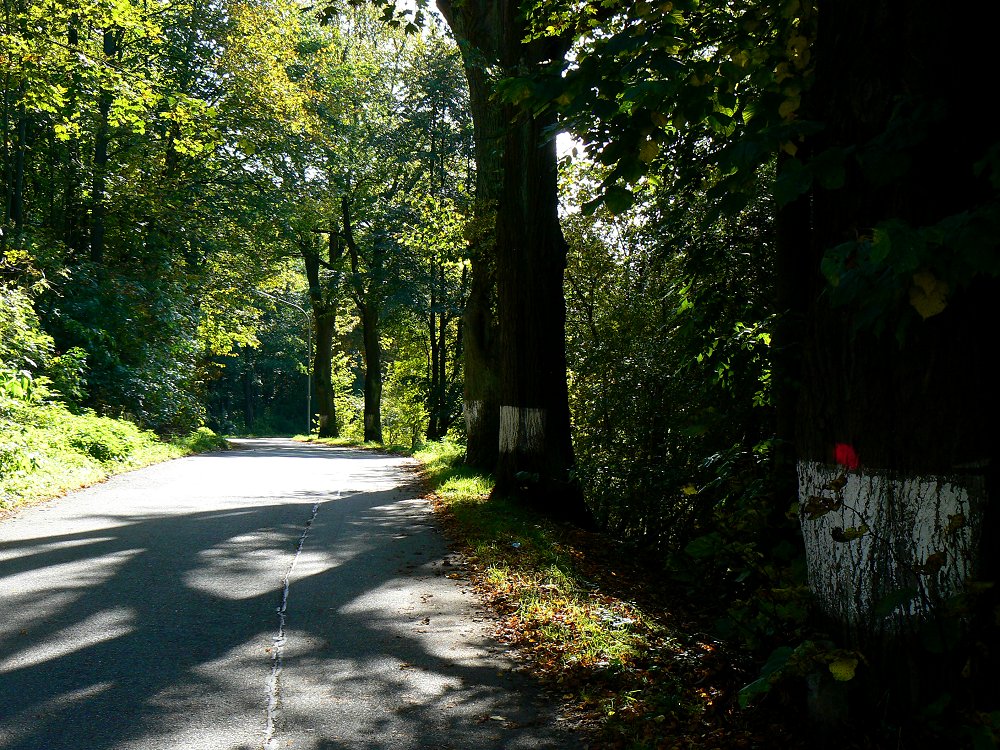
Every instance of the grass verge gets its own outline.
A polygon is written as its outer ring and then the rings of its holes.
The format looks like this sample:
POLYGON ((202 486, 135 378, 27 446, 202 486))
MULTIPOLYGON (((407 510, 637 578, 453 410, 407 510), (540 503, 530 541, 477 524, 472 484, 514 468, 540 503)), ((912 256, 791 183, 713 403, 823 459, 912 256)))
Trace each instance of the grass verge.
POLYGON ((7 402, 0 411, 0 510, 8 510, 102 481, 112 475, 192 453, 223 447, 226 441, 205 427, 170 441, 163 441, 153 432, 142 430, 131 422, 98 416, 89 411, 76 415, 57 402, 27 404, 7 402))
POLYGON ((723 645, 703 635, 705 624, 676 606, 676 598, 641 560, 603 536, 556 524, 516 503, 490 497, 492 478, 462 465, 463 447, 450 443, 434 443, 414 452, 432 488, 434 503, 454 543, 464 551, 471 579, 498 616, 500 637, 519 650, 533 672, 558 692, 567 708, 566 720, 578 722, 593 738, 589 747, 616 748, 719 749, 723 748, 796 746, 782 727, 761 725, 761 720, 736 709, 736 693, 747 677, 723 645))

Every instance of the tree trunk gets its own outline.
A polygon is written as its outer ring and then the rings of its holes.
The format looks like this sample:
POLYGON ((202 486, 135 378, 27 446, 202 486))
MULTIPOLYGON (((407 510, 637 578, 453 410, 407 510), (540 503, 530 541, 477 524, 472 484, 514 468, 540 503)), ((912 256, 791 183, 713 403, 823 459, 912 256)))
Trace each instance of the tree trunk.
MULTIPOLYGON (((336 331, 336 290, 325 289, 320 278, 320 257, 310 238, 300 246, 305 265, 313 324, 316 334, 313 369, 316 397, 314 408, 318 416, 319 437, 339 437, 339 426, 336 415, 335 394, 332 383, 333 369, 332 365, 333 343, 336 331)), ((331 239, 330 265, 338 258, 333 245, 335 240, 331 239)))
POLYGON ((438 440, 441 436, 439 417, 440 413, 439 386, 440 382, 438 325, 439 325, 437 288, 437 260, 435 254, 429 262, 430 296, 430 303, 427 321, 428 327, 429 355, 429 382, 427 394, 428 414, 428 423, 426 434, 428 440, 438 440))
MULTIPOLYGON (((382 443, 381 400, 382 384, 381 361, 382 356, 380 336, 381 312, 379 305, 373 298, 372 278, 366 286, 361 269, 360 252, 354 233, 348 196, 344 195, 341 199, 342 236, 350 259, 351 271, 350 280, 362 328, 365 368, 364 391, 364 441, 382 443)), ((381 250, 374 250, 370 272, 374 278, 382 268, 381 250)))
MULTIPOLYGON (((809 299, 802 349, 802 383, 796 434, 800 504, 811 587, 823 612, 874 660, 880 692, 900 710, 936 697, 961 669, 947 653, 961 640, 945 638, 961 621, 948 618, 946 604, 977 575, 977 550, 987 503, 987 473, 996 466, 998 399, 990 360, 997 326, 996 283, 977 280, 948 296, 945 310, 921 321, 908 306, 904 289, 899 307, 879 311, 890 330, 880 335, 864 322, 859 307, 833 307, 819 269, 824 250, 868 236, 879 221, 898 219, 918 228, 971 208, 991 196, 987 183, 974 177, 974 166, 994 140, 988 125, 966 115, 978 87, 973 76, 958 76, 940 61, 961 59, 966 70, 984 70, 989 43, 971 35, 964 19, 936 14, 930 3, 852 0, 820 3, 819 36, 815 44, 816 78, 809 117, 825 122, 825 130, 810 143, 811 152, 862 145, 861 158, 848 164, 846 183, 842 189, 813 191, 811 234, 802 237, 799 250, 811 257, 811 273, 799 280, 809 299), (913 117, 887 146, 876 141, 901 114, 913 117), (893 325, 908 316, 913 320, 899 342, 893 325), (930 637, 938 647, 935 654, 925 650, 930 637), (879 167, 875 158, 896 159, 879 167)), ((920 269, 937 276, 947 272, 946 250, 920 269)))
POLYGON ((335 393, 332 383, 332 365, 333 343, 336 332, 336 311, 326 306, 321 310, 314 309, 314 317, 316 336, 313 369, 316 399, 315 409, 318 414, 318 436, 322 438, 334 438, 340 435, 339 426, 336 415, 335 393))
MULTIPOLYGON (((86 229, 86 208, 80 194, 80 145, 78 139, 72 138, 65 143, 63 191, 63 216, 60 228, 60 235, 73 257, 79 257, 87 250, 86 229)), ((73 66, 67 98, 66 112, 74 112, 78 106, 78 100, 81 90, 81 74, 78 66, 73 66)), ((67 32, 67 42, 73 56, 78 53, 80 18, 75 12, 70 17, 67 32)))
POLYGON ((360 307, 364 348, 365 368, 364 391, 364 441, 383 443, 381 415, 380 411, 382 387, 380 327, 379 310, 371 304, 360 307))
MULTIPOLYGON (((110 133, 109 119, 112 96, 111 92, 102 88, 99 94, 97 131, 95 137, 90 226, 90 260, 95 263, 102 263, 104 259, 106 224, 106 186, 108 167, 108 149, 110 133)), ((110 64, 118 49, 115 29, 106 29, 103 34, 103 45, 104 59, 110 64)))
POLYGON ((499 0, 453 3, 449 0, 437 3, 460 44, 469 90, 475 142, 476 182, 473 226, 469 247, 472 268, 463 321, 464 351, 464 383, 463 406, 467 437, 466 463, 476 468, 490 472, 496 467, 499 454, 500 405, 497 348, 499 341, 496 307, 496 217, 502 186, 504 117, 502 109, 491 99, 493 91, 487 70, 499 60, 500 37, 499 0))
MULTIPOLYGON (((563 286, 567 247, 559 224, 556 145, 552 131, 554 116, 535 116, 529 107, 504 105, 506 125, 503 154, 503 194, 498 211, 496 264, 500 327, 500 433, 496 493, 517 493, 546 513, 583 522, 588 517, 581 492, 572 472, 574 463, 570 427, 565 346, 565 302, 563 286)), ((501 63, 510 72, 537 69, 547 60, 560 58, 564 51, 560 43, 551 39, 522 44, 525 33, 515 2, 503 3, 501 63)))

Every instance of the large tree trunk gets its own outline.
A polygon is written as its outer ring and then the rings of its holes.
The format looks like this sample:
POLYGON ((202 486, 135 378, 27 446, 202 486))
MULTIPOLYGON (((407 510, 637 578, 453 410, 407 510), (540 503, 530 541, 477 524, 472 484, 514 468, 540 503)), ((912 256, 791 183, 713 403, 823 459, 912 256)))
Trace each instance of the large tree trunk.
MULTIPOLYGON (((383 443, 381 415, 382 374, 381 323, 381 310, 372 288, 372 278, 366 284, 361 270, 360 251, 354 235, 349 199, 346 195, 341 198, 341 215, 343 226, 343 240, 349 255, 351 267, 350 281, 353 288, 353 294, 362 329, 365 367, 364 390, 364 412, 363 416, 364 438, 366 442, 383 443)), ((374 278, 382 269, 381 251, 373 251, 371 273, 374 278)))
MULTIPOLYGON (((540 511, 581 520, 587 516, 579 488, 572 477, 573 458, 566 377, 563 275, 567 248, 559 224, 555 142, 546 128, 554 122, 547 117, 535 118, 529 107, 497 106, 486 70, 498 63, 505 75, 524 75, 565 54, 565 42, 546 38, 525 45, 526 30, 516 0, 486 0, 459 2, 439 0, 438 4, 462 47, 469 85, 477 154, 477 196, 480 209, 477 220, 489 218, 490 199, 496 199, 496 249, 490 255, 485 241, 475 259, 465 323, 466 347, 466 413, 469 432, 469 463, 477 464, 494 450, 486 440, 486 427, 499 418, 496 491, 530 498, 540 511), (499 322, 497 369, 491 367, 492 284, 487 273, 495 273, 499 322), (499 411, 484 398, 499 393, 499 411), (502 193, 489 192, 489 182, 502 185, 502 193), (503 179, 496 179, 497 158, 503 179)), ((483 237, 491 236, 485 223, 483 237)))
MULTIPOLYGON (((922 321, 908 307, 905 292, 895 309, 888 301, 877 317, 889 326, 881 335, 865 322, 862 307, 833 307, 818 267, 824 250, 868 236, 878 222, 896 218, 920 228, 972 207, 990 195, 986 183, 974 177, 974 167, 994 138, 988 127, 967 116, 969 103, 977 100, 975 76, 958 75, 941 61, 960 59, 965 70, 983 70, 988 43, 971 37, 965 19, 936 12, 928 2, 820 2, 819 35, 815 46, 816 74, 809 116, 825 122, 825 130, 808 145, 813 152, 872 143, 900 113, 914 117, 889 143, 862 151, 863 164, 848 161, 846 184, 840 190, 816 190, 812 197, 812 234, 802 236, 799 251, 811 257, 811 273, 799 279, 810 299, 804 334, 797 437, 799 491, 810 584, 823 611, 875 664, 883 700, 898 707, 933 698, 961 671, 961 662, 927 653, 928 638, 946 651, 961 641, 943 637, 962 622, 949 619, 946 604, 980 574, 975 561, 987 502, 987 474, 996 467, 998 397, 990 360, 997 328, 996 283, 978 280, 949 296, 945 310, 922 321), (897 324, 907 316, 913 320, 899 341, 897 324), (898 159, 878 167, 876 158, 898 159)), ((921 270, 935 278, 949 271, 945 252, 930 258, 921 270)), ((916 275, 908 294, 919 292, 916 275)))
POLYGON ((494 90, 486 70, 499 60, 500 36, 499 0, 454 3, 442 0, 438 5, 460 43, 470 94, 470 108, 474 129, 476 168, 476 196, 469 250, 472 268, 463 320, 464 352, 464 387, 463 406, 467 436, 466 462, 476 468, 491 471, 497 466, 499 441, 500 409, 497 351, 499 340, 496 312, 496 218, 502 186, 504 118, 502 109, 491 99, 494 90))
MULTIPOLYGON (((428 421, 426 436, 428 440, 438 440, 443 436, 442 421, 442 401, 440 397, 443 373, 440 364, 442 355, 443 337, 439 337, 439 327, 443 334, 446 324, 443 310, 439 315, 438 308, 438 264, 436 254, 429 261, 430 297, 430 310, 428 316, 429 368, 429 382, 427 395, 428 413, 428 421)), ((442 283, 441 290, 443 296, 444 288, 442 283)))
MULTIPOLYGON (((108 168, 108 149, 110 137, 109 117, 112 100, 112 92, 102 88, 99 94, 98 109, 98 118, 94 149, 90 227, 90 260, 95 263, 102 263, 104 259, 106 226, 107 202, 106 188, 108 168)), ((117 32, 113 29, 106 29, 103 34, 103 49, 105 61, 110 65, 117 52, 117 32)))
MULTIPOLYGON (((318 252, 311 243, 305 243, 302 247, 302 253, 305 264, 313 323, 316 334, 315 350, 313 354, 313 373, 316 396, 315 410, 318 415, 318 437, 339 437, 339 426, 336 415, 335 394, 332 383, 333 369, 332 365, 333 345, 336 329, 336 293, 324 288, 320 276, 320 260, 318 252)), ((336 260, 332 249, 330 253, 330 261, 336 260)), ((312 415, 310 415, 310 431, 312 415)))
MULTIPOLYGON (((565 346, 565 301, 563 287, 567 248, 559 223, 556 143, 552 131, 554 117, 533 115, 530 106, 504 105, 506 124, 503 159, 503 193, 498 210, 496 264, 500 327, 500 434, 496 492, 520 494, 545 513, 581 521, 588 517, 581 492, 572 474, 574 463, 570 427, 565 346)), ((558 40, 540 40, 527 45, 522 42, 526 31, 518 14, 519 3, 507 2, 502 5, 501 22, 502 35, 501 64, 506 71, 536 70, 548 60, 560 58, 565 51, 558 40)))

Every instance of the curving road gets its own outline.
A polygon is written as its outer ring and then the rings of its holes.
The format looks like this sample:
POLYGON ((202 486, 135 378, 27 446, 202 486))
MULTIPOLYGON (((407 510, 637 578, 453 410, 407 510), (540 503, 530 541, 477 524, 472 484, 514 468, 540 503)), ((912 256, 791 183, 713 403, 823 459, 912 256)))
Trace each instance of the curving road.
POLYGON ((558 730, 542 699, 490 637, 473 597, 453 571, 460 569, 437 532, 408 459, 273 439, 234 440, 236 450, 185 458, 116 477, 109 482, 20 512, 0 523, 0 747, 4 750, 355 750, 573 748, 581 743, 558 730))

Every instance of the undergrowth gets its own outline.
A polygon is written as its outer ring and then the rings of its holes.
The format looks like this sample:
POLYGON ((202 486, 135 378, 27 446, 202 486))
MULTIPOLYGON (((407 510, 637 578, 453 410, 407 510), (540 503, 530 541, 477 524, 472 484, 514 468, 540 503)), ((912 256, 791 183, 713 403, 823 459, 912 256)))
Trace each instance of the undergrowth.
POLYGON ((609 538, 553 523, 514 502, 491 497, 492 479, 462 464, 463 447, 447 442, 429 444, 415 452, 431 485, 436 507, 455 543, 464 550, 471 579, 499 615, 499 635, 522 652, 532 670, 558 691, 567 707, 567 717, 593 729, 597 748, 724 748, 760 746, 762 736, 792 747, 783 729, 767 726, 737 708, 737 693, 749 676, 740 667, 744 658, 704 634, 703 624, 671 605, 671 594, 652 568, 609 538))
POLYGON ((188 435, 164 441, 151 431, 142 430, 129 421, 98 416, 92 412, 73 413, 58 401, 30 401, 8 397, 0 399, 0 510, 6 510, 101 481, 114 474, 192 453, 222 447, 225 442, 207 428, 201 428, 188 435))

